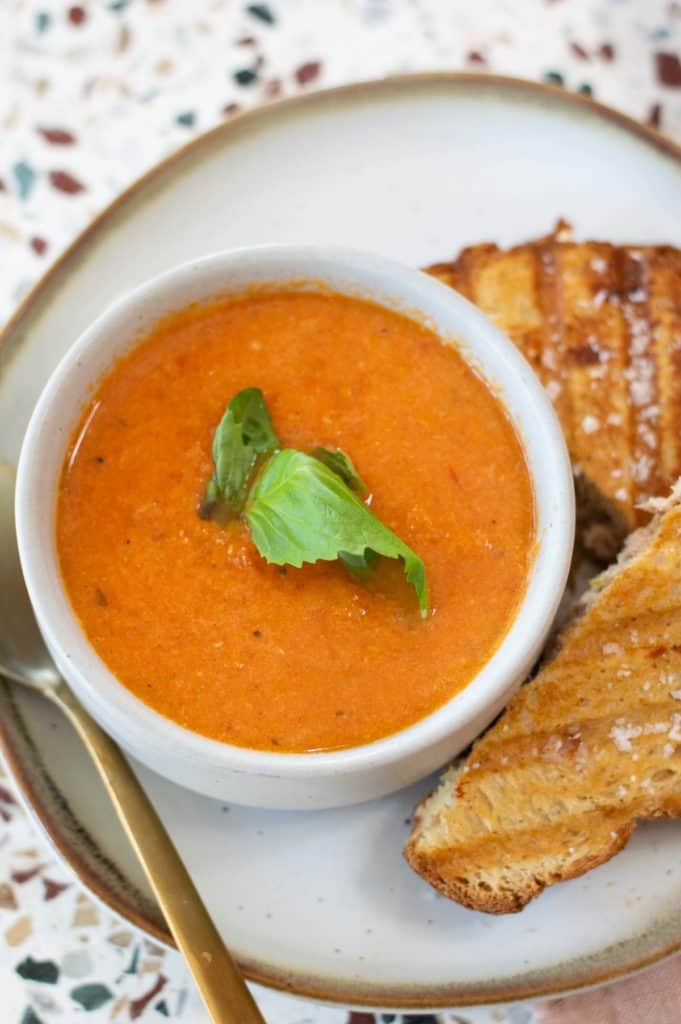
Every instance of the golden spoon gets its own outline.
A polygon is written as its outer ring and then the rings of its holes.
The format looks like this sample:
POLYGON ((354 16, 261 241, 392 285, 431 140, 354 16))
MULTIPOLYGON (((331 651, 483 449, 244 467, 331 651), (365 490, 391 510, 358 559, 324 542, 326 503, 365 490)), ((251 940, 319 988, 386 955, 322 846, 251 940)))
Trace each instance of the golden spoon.
POLYGON ((143 867, 179 949, 183 954, 214 1024, 266 1024, 218 932, 165 828, 120 749, 83 708, 57 670, 39 632, 21 573, 14 524, 14 475, 10 466, 0 460, 0 674, 36 690, 49 699, 70 719, 88 750, 108 791, 120 820, 143 867))

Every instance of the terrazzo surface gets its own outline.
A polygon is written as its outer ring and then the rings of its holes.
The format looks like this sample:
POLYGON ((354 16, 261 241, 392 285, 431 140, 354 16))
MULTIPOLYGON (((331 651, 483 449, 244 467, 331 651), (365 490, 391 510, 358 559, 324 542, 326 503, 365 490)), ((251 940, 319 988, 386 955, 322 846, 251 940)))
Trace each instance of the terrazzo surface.
MULTIPOLYGON (((681 140, 681 3, 676 0, 407 0, 292 0, 247 4, 224 0, 115 0, 77 4, 0 0, 0 322, 4 321, 56 256, 118 192, 173 149, 237 112, 288 94, 405 71, 438 69, 488 71, 552 82, 595 97, 681 140)), ((178 955, 162 950, 94 903, 43 843, 20 806, 10 777, 0 777, 0 999, 2 1024, 50 1024, 177 1021, 194 1024, 207 1020, 178 955)), ((439 1017, 379 1015, 324 1008, 257 988, 257 997, 270 1024, 434 1024, 649 1024, 672 1024, 681 1020, 681 960, 676 958, 641 976, 592 993, 544 1004, 468 1010, 439 1017)))

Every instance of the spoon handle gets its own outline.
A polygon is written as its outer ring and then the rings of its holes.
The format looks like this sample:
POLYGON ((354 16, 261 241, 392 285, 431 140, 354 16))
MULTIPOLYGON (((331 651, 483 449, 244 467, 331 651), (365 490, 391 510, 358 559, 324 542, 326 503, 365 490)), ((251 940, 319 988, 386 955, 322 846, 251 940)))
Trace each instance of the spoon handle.
POLYGON ((96 723, 76 698, 63 680, 57 686, 46 691, 67 715, 83 740, 111 797, 119 818, 143 867, 179 949, 183 954, 214 1024, 266 1024, 201 899, 164 826, 118 746, 96 723))

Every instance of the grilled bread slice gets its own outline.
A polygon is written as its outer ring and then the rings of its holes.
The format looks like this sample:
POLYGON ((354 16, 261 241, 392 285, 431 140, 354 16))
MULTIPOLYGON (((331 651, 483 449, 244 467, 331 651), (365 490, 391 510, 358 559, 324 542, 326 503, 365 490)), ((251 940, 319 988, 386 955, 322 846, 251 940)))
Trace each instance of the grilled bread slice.
POLYGON ((654 519, 629 537, 618 562, 596 578, 574 617, 558 637, 557 648, 535 678, 522 688, 492 728, 473 747, 466 761, 450 770, 435 791, 418 809, 405 854, 412 867, 442 893, 470 908, 493 913, 517 912, 546 887, 581 874, 610 858, 625 845, 638 820, 681 815, 681 480, 668 499, 657 499, 654 519))
POLYGON ((524 353, 542 381, 559 414, 573 462, 578 495, 579 535, 586 549, 601 559, 613 558, 627 533, 647 518, 637 507, 642 500, 665 493, 681 472, 681 251, 665 246, 618 246, 597 242, 573 243, 569 226, 561 221, 551 235, 505 251, 490 243, 464 249, 456 260, 428 268, 430 273, 463 293, 499 324, 524 353))

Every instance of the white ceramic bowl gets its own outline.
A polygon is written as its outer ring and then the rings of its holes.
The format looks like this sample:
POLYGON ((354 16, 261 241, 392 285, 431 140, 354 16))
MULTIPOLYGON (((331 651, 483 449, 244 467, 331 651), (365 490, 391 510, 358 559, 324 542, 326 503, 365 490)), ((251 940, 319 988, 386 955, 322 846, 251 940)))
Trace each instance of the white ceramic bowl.
POLYGON ((510 341, 469 302, 427 275, 373 255, 331 247, 267 246, 216 254, 165 273, 135 289, 104 312, 73 345, 50 378, 36 406, 25 437, 18 468, 16 518, 22 567, 41 631, 59 669, 92 715, 131 755, 173 781, 215 798, 270 808, 313 809, 364 801, 400 788, 437 769, 470 742, 502 708, 538 657, 562 595, 570 562, 574 527, 574 501, 571 469, 561 429, 553 409, 536 377, 510 341), (152 710, 119 683, 88 642, 72 610, 60 574, 55 541, 54 511, 59 477, 67 445, 87 399, 107 368, 163 315, 197 300, 244 290, 255 283, 298 284, 308 278, 340 292, 365 296, 392 309, 418 312, 443 338, 456 339, 464 357, 478 369, 506 404, 522 441, 534 486, 538 532, 537 551, 525 597, 502 644, 472 682, 443 707, 412 726, 379 741, 339 752, 295 755, 249 750, 221 743, 185 729, 152 710))

